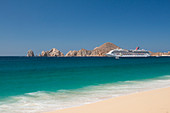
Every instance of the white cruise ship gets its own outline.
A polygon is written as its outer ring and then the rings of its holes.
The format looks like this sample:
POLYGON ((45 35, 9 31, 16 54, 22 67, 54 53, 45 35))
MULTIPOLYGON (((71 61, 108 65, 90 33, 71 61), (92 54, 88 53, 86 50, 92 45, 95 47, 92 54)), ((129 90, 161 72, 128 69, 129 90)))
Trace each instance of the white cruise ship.
POLYGON ((121 49, 116 49, 112 50, 106 54, 107 56, 112 57, 119 57, 117 58, 122 57, 149 57, 150 55, 150 53, 146 50, 143 49, 141 50, 140 51, 138 46, 135 50, 131 50, 121 49))

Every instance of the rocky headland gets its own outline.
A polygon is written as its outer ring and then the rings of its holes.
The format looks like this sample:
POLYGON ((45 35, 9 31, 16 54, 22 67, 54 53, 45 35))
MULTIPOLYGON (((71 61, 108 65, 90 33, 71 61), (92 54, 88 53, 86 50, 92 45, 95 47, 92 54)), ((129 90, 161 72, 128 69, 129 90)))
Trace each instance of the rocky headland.
POLYGON ((109 52, 111 50, 115 49, 119 49, 121 48, 112 43, 108 42, 106 43, 105 43, 102 45, 93 49, 94 50, 90 50, 82 49, 78 51, 74 50, 73 51, 69 51, 65 56, 68 57, 77 56, 77 57, 81 56, 79 57, 84 56, 107 56, 105 54, 109 52))
MULTIPOLYGON (((71 50, 67 53, 66 53, 65 57, 87 57, 102 56, 106 56, 105 54, 109 52, 111 50, 116 49, 120 49, 120 47, 112 43, 108 42, 106 43, 105 43, 102 45, 93 49, 94 50, 90 50, 82 49, 77 51, 75 50, 71 50)), ((62 52, 55 48, 52 49, 48 51, 42 51, 41 54, 38 55, 41 57, 64 57, 64 54, 62 52)), ((170 51, 166 53, 160 52, 156 52, 156 53, 149 51, 151 54, 151 56, 170 56, 170 51)), ((31 50, 29 50, 27 54, 28 57, 32 57, 34 56, 34 52, 31 50)))

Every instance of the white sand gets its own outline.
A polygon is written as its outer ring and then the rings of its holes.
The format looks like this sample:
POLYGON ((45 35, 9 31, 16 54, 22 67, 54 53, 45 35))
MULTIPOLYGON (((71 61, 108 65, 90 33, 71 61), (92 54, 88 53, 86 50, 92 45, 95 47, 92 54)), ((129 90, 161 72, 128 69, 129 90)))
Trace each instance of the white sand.
POLYGON ((144 92, 142 92, 125 96, 122 96, 99 102, 85 105, 78 107, 69 108, 55 111, 48 113, 170 113, 170 87, 168 88, 164 88, 150 91, 144 92))

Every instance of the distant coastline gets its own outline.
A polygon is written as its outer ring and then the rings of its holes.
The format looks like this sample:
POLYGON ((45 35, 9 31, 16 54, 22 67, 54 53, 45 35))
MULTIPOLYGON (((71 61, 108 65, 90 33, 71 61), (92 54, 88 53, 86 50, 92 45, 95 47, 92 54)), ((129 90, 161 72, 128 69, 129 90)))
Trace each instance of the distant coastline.
MULTIPOLYGON (((42 51, 39 55, 35 55, 33 51, 31 50, 28 51, 27 54, 28 57, 32 57, 36 56, 43 57, 103 57, 107 55, 105 54, 112 50, 117 49, 121 49, 120 47, 110 42, 106 42, 108 43, 105 43, 102 45, 93 49, 94 50, 90 50, 82 49, 77 51, 75 50, 70 50, 65 56, 62 52, 55 48, 50 49, 52 50, 46 51, 42 51)), ((166 52, 156 52, 156 53, 149 51, 152 57, 153 56, 170 56, 170 51, 166 52)))

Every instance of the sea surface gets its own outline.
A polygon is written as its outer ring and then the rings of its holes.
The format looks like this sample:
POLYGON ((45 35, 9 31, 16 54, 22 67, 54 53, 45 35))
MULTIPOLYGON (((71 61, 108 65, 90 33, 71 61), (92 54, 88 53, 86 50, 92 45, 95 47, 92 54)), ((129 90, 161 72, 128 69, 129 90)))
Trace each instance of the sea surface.
POLYGON ((41 113, 49 111, 87 104, 111 98, 123 95, 144 91, 155 89, 159 88, 170 87, 170 57, 159 57, 137 58, 124 58, 116 59, 109 57, 0 57, 0 113, 41 113))

